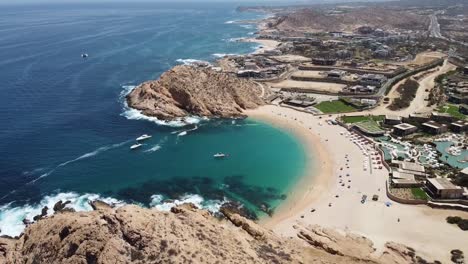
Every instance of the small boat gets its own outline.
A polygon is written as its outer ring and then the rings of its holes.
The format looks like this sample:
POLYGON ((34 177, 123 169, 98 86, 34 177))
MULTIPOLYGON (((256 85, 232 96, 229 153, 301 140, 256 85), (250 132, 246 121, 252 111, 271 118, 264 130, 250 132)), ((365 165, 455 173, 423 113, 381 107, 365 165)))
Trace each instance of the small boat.
POLYGON ((90 56, 86 53, 85 53, 81 54, 82 59, 83 58, 86 58, 90 56))
POLYGON ((223 153, 217 153, 212 156, 215 158, 223 158, 227 157, 227 155, 223 153))
POLYGON ((141 141, 151 138, 152 136, 145 134, 141 136, 136 139, 137 141, 141 141))
POLYGON ((132 150, 134 150, 141 147, 143 145, 139 143, 138 143, 133 145, 129 148, 132 150))

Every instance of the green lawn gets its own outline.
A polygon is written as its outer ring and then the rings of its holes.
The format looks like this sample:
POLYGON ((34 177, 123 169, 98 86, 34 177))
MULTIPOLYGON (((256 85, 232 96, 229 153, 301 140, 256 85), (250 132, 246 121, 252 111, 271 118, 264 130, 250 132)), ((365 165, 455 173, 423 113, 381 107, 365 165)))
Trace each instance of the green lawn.
POLYGON ((385 117, 383 116, 343 116, 342 119, 344 123, 355 123, 365 121, 374 121, 376 122, 383 121, 385 117))
POLYGON ((427 200, 428 198, 427 194, 420 188, 412 188, 411 191, 413 195, 414 198, 422 200, 427 200))
POLYGON ((339 100, 334 100, 336 101, 330 101, 322 102, 316 105, 315 107, 324 113, 339 113, 356 111, 356 108, 346 104, 343 102, 339 100))
POLYGON ((451 104, 447 104, 438 108, 437 107, 437 111, 441 113, 447 113, 456 118, 461 119, 466 119, 467 116, 459 112, 459 107, 456 105, 451 104))

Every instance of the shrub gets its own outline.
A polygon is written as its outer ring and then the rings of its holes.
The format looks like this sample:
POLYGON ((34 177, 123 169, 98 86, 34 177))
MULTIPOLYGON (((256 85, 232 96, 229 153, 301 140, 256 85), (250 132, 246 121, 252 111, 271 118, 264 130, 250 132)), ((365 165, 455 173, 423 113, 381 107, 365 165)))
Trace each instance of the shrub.
POLYGON ((467 231, 468 229, 468 219, 464 219, 460 221, 459 221, 457 225, 458 225, 458 227, 464 231, 467 231))
POLYGON ((446 221, 450 224, 458 224, 462 219, 461 217, 455 216, 450 216, 446 218, 446 221))
POLYGON ((420 84, 416 81, 411 79, 407 79, 404 83, 397 88, 397 90, 399 94, 399 98, 396 98, 388 108, 392 110, 397 110, 409 107, 409 106, 414 98, 415 98, 417 90, 420 84))

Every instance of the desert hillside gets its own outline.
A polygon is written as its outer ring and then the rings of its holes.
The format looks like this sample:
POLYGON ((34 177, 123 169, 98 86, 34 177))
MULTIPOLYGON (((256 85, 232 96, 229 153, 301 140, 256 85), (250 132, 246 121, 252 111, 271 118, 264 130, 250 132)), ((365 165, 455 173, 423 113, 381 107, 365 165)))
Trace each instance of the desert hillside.
POLYGON ((408 12, 385 9, 378 7, 369 7, 365 8, 359 8, 347 10, 346 12, 335 14, 329 14, 313 9, 301 9, 279 18, 278 23, 275 28, 282 31, 352 31, 361 26, 368 26, 385 29, 391 29, 395 28, 402 29, 426 29, 428 25, 429 21, 427 17, 408 12))

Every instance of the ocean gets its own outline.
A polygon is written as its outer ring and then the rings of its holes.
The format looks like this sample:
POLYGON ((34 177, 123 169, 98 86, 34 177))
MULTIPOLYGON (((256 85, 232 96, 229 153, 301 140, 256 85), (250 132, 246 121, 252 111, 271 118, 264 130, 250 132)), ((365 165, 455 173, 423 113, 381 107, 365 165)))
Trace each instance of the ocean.
POLYGON ((78 211, 91 210, 88 201, 99 199, 118 205, 133 203, 165 210, 178 203, 192 202, 215 213, 223 202, 236 201, 241 203, 256 216, 262 216, 261 207, 266 205, 273 208, 284 200, 305 169, 305 153, 299 142, 289 134, 263 123, 250 120, 227 120, 192 117, 182 122, 167 123, 143 116, 139 112, 126 107, 124 97, 134 87, 145 80, 154 79, 175 65, 201 60, 212 62, 224 54, 245 54, 254 51, 258 44, 237 42, 239 38, 252 36, 256 30, 254 25, 236 21, 261 18, 265 14, 237 13, 233 4, 218 3, 120 4, 80 4, 12 5, 0 7, 0 211, 0 235, 19 235, 24 228, 23 218, 31 219, 46 205, 51 209, 58 200, 71 201, 70 207, 78 211), (128 149, 142 133, 154 136, 145 142, 142 148, 135 151, 128 149), (212 158, 216 152, 229 153, 229 158, 219 160, 212 158), (81 57, 82 52, 90 55, 86 60, 81 57))

